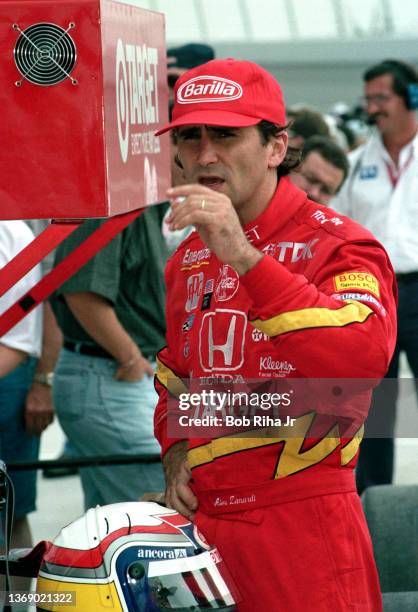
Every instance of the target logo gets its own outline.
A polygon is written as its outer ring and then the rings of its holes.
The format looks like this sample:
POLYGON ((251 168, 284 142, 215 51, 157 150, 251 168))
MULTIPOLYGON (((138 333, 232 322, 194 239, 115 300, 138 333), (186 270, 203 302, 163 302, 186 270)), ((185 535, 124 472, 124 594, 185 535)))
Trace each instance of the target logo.
POLYGON ((158 66, 158 49, 151 47, 128 44, 124 44, 122 40, 118 39, 116 50, 116 102, 118 135, 121 155, 123 162, 127 162, 129 151, 129 143, 131 126, 140 126, 158 123, 159 119, 157 86, 158 80, 157 70, 158 66))
POLYGON ((126 66, 123 42, 119 39, 117 44, 116 59, 116 92, 117 114, 118 133, 121 155, 123 161, 126 162, 128 157, 129 129, 128 89, 127 71, 126 66))

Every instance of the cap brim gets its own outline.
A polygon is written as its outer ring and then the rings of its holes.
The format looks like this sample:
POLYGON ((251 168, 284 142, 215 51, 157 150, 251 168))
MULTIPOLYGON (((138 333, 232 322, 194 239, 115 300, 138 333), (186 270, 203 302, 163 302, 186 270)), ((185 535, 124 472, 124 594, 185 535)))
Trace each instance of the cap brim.
POLYGON ((203 110, 187 113, 174 120, 156 132, 155 135, 158 136, 174 128, 189 125, 207 125, 216 126, 239 127, 246 127, 255 125, 263 119, 259 117, 253 117, 231 112, 211 110, 203 110))

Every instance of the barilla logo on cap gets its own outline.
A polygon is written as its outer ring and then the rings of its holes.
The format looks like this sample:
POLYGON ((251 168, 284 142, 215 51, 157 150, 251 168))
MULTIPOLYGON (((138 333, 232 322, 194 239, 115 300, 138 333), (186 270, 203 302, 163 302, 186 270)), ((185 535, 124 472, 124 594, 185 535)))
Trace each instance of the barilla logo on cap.
POLYGON ((177 101, 181 104, 185 104, 207 102, 219 102, 235 100, 241 97, 243 93, 242 88, 239 84, 234 81, 224 78, 206 75, 202 75, 191 79, 185 82, 177 91, 177 101))

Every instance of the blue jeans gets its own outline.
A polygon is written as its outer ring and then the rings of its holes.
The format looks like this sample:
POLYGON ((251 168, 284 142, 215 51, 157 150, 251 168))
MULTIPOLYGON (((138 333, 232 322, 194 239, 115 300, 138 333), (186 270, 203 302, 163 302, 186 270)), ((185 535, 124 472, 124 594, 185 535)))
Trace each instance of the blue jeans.
MULTIPOLYGON (((160 447, 153 434, 153 416, 157 398, 152 377, 146 376, 139 382, 122 382, 114 379, 116 368, 115 361, 97 357, 86 356, 63 349, 55 371, 53 394, 54 405, 62 428, 79 457, 131 454, 159 455, 160 447)), ((79 469, 85 500, 85 508, 126 501, 137 501, 146 491, 164 491, 164 478, 161 462, 125 465, 110 465, 79 469)))
MULTIPOLYGON (((6 463, 14 461, 36 461, 38 458, 40 437, 26 433, 24 414, 26 397, 32 382, 36 362, 35 358, 29 358, 17 367, 8 375, 0 379, 0 458, 6 463)), ((36 470, 24 471, 16 471, 10 470, 10 475, 13 482, 15 493, 15 518, 19 519, 35 509, 36 493, 36 470)))

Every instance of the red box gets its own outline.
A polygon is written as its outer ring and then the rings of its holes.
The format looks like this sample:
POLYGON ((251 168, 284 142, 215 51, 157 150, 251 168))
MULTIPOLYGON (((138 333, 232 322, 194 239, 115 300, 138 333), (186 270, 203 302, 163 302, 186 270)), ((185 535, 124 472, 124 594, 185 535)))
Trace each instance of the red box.
POLYGON ((1 111, 0 134, 1 219, 72 218, 108 217, 164 200, 170 182, 169 141, 167 136, 155 137, 154 132, 167 121, 168 107, 164 15, 111 0, 0 0, 0 105, 1 111))

